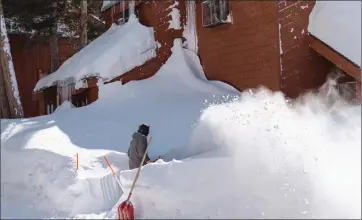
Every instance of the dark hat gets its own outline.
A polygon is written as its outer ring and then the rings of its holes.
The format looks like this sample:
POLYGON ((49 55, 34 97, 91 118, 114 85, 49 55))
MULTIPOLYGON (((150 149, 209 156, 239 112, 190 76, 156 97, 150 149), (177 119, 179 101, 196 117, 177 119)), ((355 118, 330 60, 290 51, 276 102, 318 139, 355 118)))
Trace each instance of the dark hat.
POLYGON ((139 132, 145 135, 146 136, 148 136, 150 127, 148 127, 150 126, 146 124, 143 124, 139 125, 138 133, 139 132))

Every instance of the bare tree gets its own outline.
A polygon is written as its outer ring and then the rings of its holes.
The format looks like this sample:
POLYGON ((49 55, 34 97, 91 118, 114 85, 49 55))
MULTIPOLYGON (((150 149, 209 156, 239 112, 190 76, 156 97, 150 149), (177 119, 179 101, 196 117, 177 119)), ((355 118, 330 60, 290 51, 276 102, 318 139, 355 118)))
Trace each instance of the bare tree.
POLYGON ((14 67, 11 55, 10 46, 7 34, 2 4, 0 0, 0 27, 1 31, 0 38, 0 94, 1 114, 0 114, 2 118, 18 118, 23 117, 23 111, 19 95, 18 87, 14 67))
POLYGON ((81 12, 80 19, 80 48, 86 47, 88 39, 87 38, 87 0, 81 0, 80 5, 81 12))
POLYGON ((51 65, 51 71, 53 72, 57 70, 59 66, 59 60, 58 41, 58 36, 57 38, 58 29, 57 2, 58 1, 54 1, 52 4, 53 11, 52 15, 53 19, 53 23, 51 29, 50 45, 51 65))

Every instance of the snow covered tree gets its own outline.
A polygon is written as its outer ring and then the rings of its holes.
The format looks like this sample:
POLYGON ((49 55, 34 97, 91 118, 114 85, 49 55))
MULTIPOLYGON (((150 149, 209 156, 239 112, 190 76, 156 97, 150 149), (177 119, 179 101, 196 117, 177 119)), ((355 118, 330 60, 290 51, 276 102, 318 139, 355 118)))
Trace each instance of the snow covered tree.
POLYGON ((13 64, 10 50, 10 46, 7 34, 2 4, 1 0, 0 1, 0 27, 1 31, 0 40, 0 98, 1 110, 0 114, 2 118, 16 118, 23 117, 23 111, 19 95, 18 87, 14 68, 13 64))
POLYGON ((11 27, 12 30, 17 30, 31 34, 30 42, 45 42, 50 40, 51 36, 55 37, 52 33, 56 30, 58 31, 57 35, 60 36, 72 38, 81 38, 86 31, 87 36, 83 43, 79 42, 75 47, 81 47, 81 45, 85 45, 97 37, 105 31, 105 22, 100 17, 100 12, 102 1, 96 0, 25 0, 3 0, 5 17, 7 23, 7 27, 11 27), (55 30, 55 24, 58 26, 55 30), (53 9, 57 9, 56 13, 53 9), (56 2, 56 7, 53 6, 56 2), (82 16, 82 9, 84 13, 82 16), (85 28, 79 28, 83 26, 85 28), (57 23, 54 22, 55 19, 57 23))

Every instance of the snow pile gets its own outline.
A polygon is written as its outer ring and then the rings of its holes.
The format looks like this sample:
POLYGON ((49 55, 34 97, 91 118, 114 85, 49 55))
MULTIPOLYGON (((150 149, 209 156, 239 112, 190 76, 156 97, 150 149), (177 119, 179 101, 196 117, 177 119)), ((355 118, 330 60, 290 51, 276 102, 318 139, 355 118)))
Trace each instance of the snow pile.
MULTIPOLYGON (((206 81, 196 53, 181 47, 181 39, 175 41, 172 55, 156 75, 146 80, 129 82, 125 86, 118 82, 104 85, 100 84, 98 100, 88 106, 72 109, 65 112, 26 120, 1 120, 1 149, 2 171, 1 186, 2 218, 35 217, 116 218, 117 205, 126 198, 137 170, 128 170, 127 151, 131 135, 140 123, 150 123, 153 140, 149 150, 151 158, 161 155, 166 158, 143 168, 132 198, 137 218, 319 218, 346 218, 361 217, 361 174, 361 110, 359 105, 355 112, 349 105, 343 109, 330 111, 329 103, 322 97, 310 94, 292 105, 279 93, 271 93, 265 90, 240 94, 225 84, 206 81), (105 154, 122 183, 122 190, 117 186, 115 180, 103 159, 105 154), (75 153, 79 153, 79 170, 75 169, 75 153)), ((327 90, 319 94, 335 94, 327 90)))
POLYGON ((53 121, 49 121, 38 126, 39 121, 34 120, 26 122, 16 121, 18 125, 15 127, 2 122, 1 126, 9 128, 21 128, 17 131, 10 129, 3 131, 1 139, 2 143, 1 156, 2 163, 1 196, 1 212, 2 218, 36 218, 73 216, 78 213, 88 213, 101 211, 109 208, 109 204, 113 204, 117 202, 122 192, 113 176, 106 170, 107 166, 100 159, 104 155, 110 158, 117 153, 106 151, 85 151, 71 143, 68 137, 59 130, 53 121), (76 170, 75 157, 75 152, 79 152, 82 165, 79 171, 76 170), (42 131, 36 131, 32 133, 32 129, 38 129, 42 131), (17 133, 13 139, 9 137, 14 134, 17 133))
POLYGON ((3 195, 2 200, 2 217, 21 218, 25 216, 37 218, 42 217, 69 217, 82 213, 101 213, 110 209, 116 204, 122 192, 102 157, 106 155, 116 173, 129 168, 126 153, 130 138, 139 124, 145 122, 150 124, 153 138, 150 156, 167 155, 170 159, 177 153, 174 148, 184 148, 188 143, 188 138, 192 130, 192 125, 196 122, 205 106, 205 100, 212 100, 230 93, 237 94, 236 90, 221 83, 208 83, 202 79, 203 73, 197 55, 181 48, 181 39, 177 39, 173 50, 173 54, 168 61, 155 76, 147 80, 127 83, 125 86, 118 82, 99 86, 99 100, 88 106, 60 111, 56 114, 23 120, 12 120, 2 121, 1 127, 2 174, 1 190, 3 195), (75 154, 79 154, 79 170, 76 170, 75 154))
MULTIPOLYGON (((190 138, 189 148, 194 149, 206 147, 210 150, 206 153, 183 161, 161 162, 148 165, 143 169, 136 189, 133 194, 132 201, 137 211, 137 218, 217 218, 351 218, 361 218, 361 106, 347 107, 336 114, 328 111, 324 98, 313 95, 306 95, 302 102, 298 102, 291 106, 280 93, 271 93, 263 89, 253 94, 245 93, 238 100, 209 107, 202 114, 190 138)), ((121 171, 124 193, 120 201, 125 200, 136 171, 121 171)), ((106 217, 113 219, 116 215, 116 205, 106 217)))
POLYGON ((309 17, 309 22, 308 31, 313 35, 350 60, 360 67, 361 67, 361 1, 317 1, 309 17))
MULTIPOLYGON (((112 131, 117 139, 119 147, 116 149, 126 153, 129 143, 129 135, 136 129, 138 124, 143 123, 151 124, 151 133, 154 137, 152 141, 153 146, 150 150, 150 155, 155 157, 161 154, 164 155, 170 153, 170 157, 175 156, 169 151, 174 148, 183 147, 188 144, 187 140, 192 128, 192 124, 197 121, 201 111, 207 104, 204 100, 224 100, 229 93, 235 95, 239 92, 232 87, 220 82, 207 81, 197 55, 193 52, 182 48, 182 43, 181 39, 176 39, 172 50, 173 54, 168 60, 154 76, 146 80, 138 81, 132 81, 124 85, 117 83, 108 84, 99 86, 99 96, 98 105, 108 106, 110 102, 114 106, 119 106, 119 108, 110 108, 102 109, 103 115, 115 115, 113 120, 104 118, 110 126, 120 127, 116 130, 112 131), (177 133, 170 129, 173 125, 177 125, 177 133), (127 134, 126 138, 120 138, 118 134, 127 134), (130 112, 136 117, 128 117, 130 112), (172 140, 173 144, 164 140, 172 140), (183 114, 185 118, 178 116, 183 114), (178 104, 174 104, 176 99, 178 104)), ((94 115, 98 109, 94 108, 90 110, 94 115)))
POLYGON ((66 110, 73 108, 75 108, 75 106, 69 101, 64 101, 61 105, 56 108, 54 112, 58 112, 66 110))
POLYGON ((70 58, 55 72, 39 80, 34 89, 36 91, 63 82, 71 83, 74 82, 76 88, 83 84, 82 79, 94 76, 100 77, 104 80, 109 80, 121 75, 137 66, 144 64, 148 60, 156 56, 155 50, 156 46, 153 33, 153 29, 142 25, 135 16, 131 16, 129 20, 125 25, 119 26, 114 24, 110 29, 70 58))

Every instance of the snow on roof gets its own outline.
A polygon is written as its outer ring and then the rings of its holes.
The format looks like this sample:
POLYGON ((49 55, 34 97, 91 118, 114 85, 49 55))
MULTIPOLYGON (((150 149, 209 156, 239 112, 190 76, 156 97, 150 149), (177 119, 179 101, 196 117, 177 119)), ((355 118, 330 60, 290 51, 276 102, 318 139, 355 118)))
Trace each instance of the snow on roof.
POLYGON ((76 88, 83 84, 82 80, 91 77, 99 77, 106 81, 114 78, 123 74, 137 66, 144 64, 148 60, 156 56, 155 50, 156 46, 153 33, 153 29, 146 27, 139 23, 138 19, 133 15, 126 24, 119 26, 114 24, 110 29, 70 58, 55 72, 39 80, 33 91, 38 91, 44 88, 63 83, 69 84, 74 82, 76 88))
POLYGON ((361 1, 317 1, 310 15, 308 31, 313 35, 353 62, 361 67, 361 1))
POLYGON ((101 12, 108 9, 109 8, 114 5, 121 1, 121 0, 120 1, 112 0, 103 0, 102 6, 101 8, 101 12))

